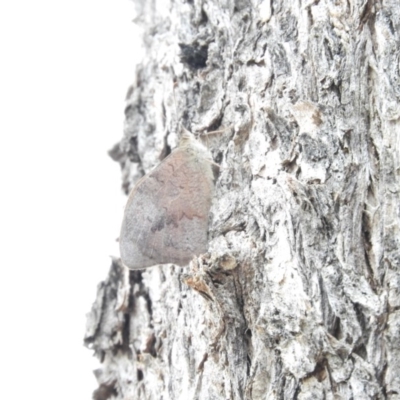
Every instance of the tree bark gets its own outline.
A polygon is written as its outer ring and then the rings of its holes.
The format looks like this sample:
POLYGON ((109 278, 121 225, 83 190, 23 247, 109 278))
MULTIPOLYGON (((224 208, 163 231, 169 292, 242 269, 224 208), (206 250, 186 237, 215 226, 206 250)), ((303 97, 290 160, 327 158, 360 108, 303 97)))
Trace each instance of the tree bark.
POLYGON ((110 154, 122 165, 123 187, 127 194, 139 178, 164 158, 177 143, 179 122, 194 133, 222 129, 220 133, 202 135, 220 169, 211 211, 209 252, 195 259, 188 267, 164 266, 129 272, 115 258, 108 278, 99 285, 97 298, 88 319, 85 341, 100 359, 102 366, 95 372, 99 383, 94 399, 400 399, 400 230, 400 74, 400 8, 397 0, 300 1, 284 0, 234 0, 136 1, 147 56, 137 65, 135 80, 127 95, 125 136, 110 154))

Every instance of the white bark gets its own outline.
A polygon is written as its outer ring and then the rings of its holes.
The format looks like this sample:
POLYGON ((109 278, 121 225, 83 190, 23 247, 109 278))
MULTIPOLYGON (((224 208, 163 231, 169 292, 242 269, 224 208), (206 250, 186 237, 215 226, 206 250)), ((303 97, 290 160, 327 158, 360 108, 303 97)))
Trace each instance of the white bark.
POLYGON ((215 161, 221 164, 212 211, 209 252, 185 268, 166 266, 128 272, 115 259, 108 279, 99 286, 98 296, 88 320, 86 343, 95 350, 103 365, 97 372, 99 387, 95 399, 395 399, 400 397, 400 243, 400 139, 400 8, 397 0, 280 1, 210 0, 137 2, 147 56, 137 68, 136 79, 127 97, 125 137, 112 154, 121 163, 126 193, 140 176, 159 162, 177 143, 177 120, 194 132, 225 128, 222 133, 205 136, 215 161))

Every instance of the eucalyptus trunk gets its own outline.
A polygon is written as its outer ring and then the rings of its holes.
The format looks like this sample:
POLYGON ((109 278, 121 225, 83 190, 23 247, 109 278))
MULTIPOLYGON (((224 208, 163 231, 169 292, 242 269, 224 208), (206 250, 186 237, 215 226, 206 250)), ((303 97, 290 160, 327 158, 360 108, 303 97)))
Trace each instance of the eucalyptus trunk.
POLYGON ((100 359, 101 367, 95 372, 99 383, 94 399, 398 399, 400 395, 400 197, 400 8, 398 0, 326 0, 312 1, 245 0, 137 1, 138 15, 135 22, 143 28, 142 40, 147 54, 136 67, 135 80, 127 94, 124 138, 110 153, 121 164, 124 190, 127 194, 137 180, 159 163, 178 143, 181 123, 210 149, 214 162, 220 164, 210 216, 208 252, 196 258, 186 268, 166 264, 141 271, 129 271, 114 259, 108 278, 98 286, 98 295, 88 319, 85 341, 100 359))

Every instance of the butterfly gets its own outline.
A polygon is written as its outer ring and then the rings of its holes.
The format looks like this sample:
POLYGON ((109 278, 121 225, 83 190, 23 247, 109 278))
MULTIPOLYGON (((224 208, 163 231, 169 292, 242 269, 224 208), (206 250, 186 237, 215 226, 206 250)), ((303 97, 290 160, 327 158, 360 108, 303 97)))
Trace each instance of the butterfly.
POLYGON ((129 196, 124 213, 119 241, 121 258, 123 264, 130 269, 142 269, 159 264, 173 263, 181 266, 187 265, 194 255, 198 255, 207 251, 208 245, 208 226, 209 216, 214 190, 214 179, 213 162, 210 152, 190 132, 184 131, 178 146, 153 170, 138 181, 129 196))

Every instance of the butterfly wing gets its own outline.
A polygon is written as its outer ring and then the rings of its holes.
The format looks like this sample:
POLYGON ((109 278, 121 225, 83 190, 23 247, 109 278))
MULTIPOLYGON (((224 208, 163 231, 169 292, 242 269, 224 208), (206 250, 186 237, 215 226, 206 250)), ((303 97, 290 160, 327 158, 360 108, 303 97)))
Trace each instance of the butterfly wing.
POLYGON ((156 168, 140 180, 130 194, 126 207, 120 235, 120 247, 122 263, 131 269, 140 269, 158 264, 171 263, 182 265, 187 264, 193 256, 207 251, 208 241, 208 222, 214 185, 212 168, 210 160, 190 146, 177 148, 156 168))

